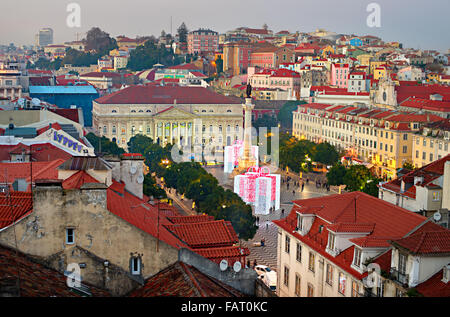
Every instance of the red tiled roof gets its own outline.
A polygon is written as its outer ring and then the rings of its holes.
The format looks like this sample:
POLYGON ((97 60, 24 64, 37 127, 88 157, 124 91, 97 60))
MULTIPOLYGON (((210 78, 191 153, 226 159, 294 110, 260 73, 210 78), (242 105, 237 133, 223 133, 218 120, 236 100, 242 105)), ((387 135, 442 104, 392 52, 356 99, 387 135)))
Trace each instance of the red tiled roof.
MULTIPOLYGON (((286 218, 274 221, 275 224, 316 251, 360 280, 363 276, 358 272, 351 268, 354 246, 348 248, 334 257, 325 251, 328 238, 328 230, 321 230, 322 226, 338 223, 375 224, 371 233, 368 237, 372 239, 369 245, 373 245, 376 240, 376 245, 383 245, 382 240, 388 241, 392 237, 391 239, 404 236, 423 222, 427 218, 379 199, 361 192, 352 192, 344 194, 328 196, 294 201, 294 206, 289 214, 286 218), (311 214, 315 215, 314 221, 308 233, 303 237, 295 231, 297 223, 297 212, 305 214, 311 214)), ((368 239, 365 243, 369 243, 368 239)))
POLYGON ((99 183, 96 179, 91 176, 86 172, 82 170, 80 170, 68 178, 63 181, 62 186, 65 189, 78 189, 85 183, 99 183))
POLYGON ((146 280, 144 286, 130 293, 129 297, 160 297, 164 296, 177 297, 243 297, 244 295, 231 287, 217 280, 202 273, 195 268, 179 261, 164 269, 153 276, 146 280))
POLYGON ((417 98, 430 99, 429 96, 433 94, 439 94, 443 96, 443 101, 450 101, 450 86, 447 86, 435 84, 433 85, 422 85, 416 86, 406 85, 394 86, 397 93, 397 102, 400 104, 409 97, 413 96, 417 98))
POLYGON ((10 225, 14 222, 31 213, 33 208, 32 204, 32 197, 31 193, 23 192, 11 192, 9 197, 2 193, 0 193, 0 229, 1 229, 10 225))
POLYGON ((450 283, 446 283, 442 281, 443 277, 443 270, 441 270, 435 274, 427 280, 420 284, 415 287, 417 291, 421 294, 426 297, 450 297, 450 283))
POLYGON ((450 112, 450 101, 443 101, 426 99, 420 98, 409 97, 401 103, 400 106, 418 109, 422 109, 435 111, 446 112, 450 112))
MULTIPOLYGON (((0 284, 5 292, 11 290, 10 296, 19 296, 18 290, 16 284, 20 277, 20 296, 23 297, 81 297, 81 295, 70 289, 67 285, 67 277, 57 271, 47 267, 40 263, 36 260, 22 253, 4 245, 0 245, 0 284)), ((108 292, 89 285, 83 282, 88 287, 92 295, 96 297, 102 297, 111 296, 108 292)))
POLYGON ((168 217, 168 218, 171 222, 175 224, 184 223, 190 223, 207 222, 215 220, 213 216, 205 215, 195 215, 193 216, 180 216, 168 217))
POLYGON ((178 104, 238 104, 240 101, 216 93, 206 88, 198 87, 164 86, 159 86, 154 85, 150 86, 132 86, 94 100, 100 104, 174 104, 175 98, 178 104))
POLYGON ((334 232, 340 232, 371 233, 376 225, 373 223, 335 223, 330 225, 329 226, 328 224, 327 229, 334 232))
POLYGON ((450 254, 450 231, 437 225, 436 226, 437 231, 429 231, 414 233, 407 237, 393 241, 393 243, 407 249, 414 254, 450 254))
POLYGON ((231 246, 238 241, 236 233, 230 230, 230 228, 224 220, 219 220, 215 221, 194 223, 168 224, 164 226, 179 239, 192 248, 220 247, 231 246))
POLYGON ((104 78, 102 77, 111 78, 117 78, 121 77, 121 74, 112 72, 89 72, 91 73, 87 73, 80 75, 80 78, 85 77, 89 77, 104 78))
MULTIPOLYGON (((53 161, 59 159, 65 160, 70 159, 71 155, 65 151, 55 146, 50 143, 45 143, 41 144, 32 144, 32 156, 33 162, 53 161)), ((0 145, 0 161, 9 161, 11 150, 15 153, 24 149, 28 155, 30 151, 30 146, 20 143, 17 145, 0 145)))
MULTIPOLYGON (((33 181, 40 179, 58 179, 58 174, 57 167, 63 163, 64 163, 64 159, 57 159, 57 160, 45 162, 21 163, 0 163, 0 176, 7 180, 8 183, 11 184, 17 179, 25 179, 28 183, 32 180, 30 174, 32 170, 33 181)), ((29 190, 30 185, 28 184, 28 190, 29 190)), ((12 186, 9 187, 12 189, 12 186)))

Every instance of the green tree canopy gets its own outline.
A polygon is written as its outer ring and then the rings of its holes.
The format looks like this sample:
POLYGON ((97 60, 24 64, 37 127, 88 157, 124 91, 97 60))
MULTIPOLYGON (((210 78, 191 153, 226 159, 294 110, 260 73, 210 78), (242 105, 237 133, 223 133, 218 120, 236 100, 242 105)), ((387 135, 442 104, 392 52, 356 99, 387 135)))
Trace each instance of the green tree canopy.
POLYGON ((102 56, 108 54, 110 50, 117 48, 116 40, 110 37, 109 34, 103 31, 97 27, 93 27, 87 32, 86 37, 84 41, 86 45, 86 50, 92 50, 101 55, 102 56))
POLYGON ((328 184, 336 186, 343 185, 344 185, 344 176, 346 175, 347 171, 346 167, 341 164, 335 164, 328 172, 326 176, 328 184))
POLYGON ((86 139, 90 142, 93 147, 94 145, 95 152, 99 154, 100 153, 107 155, 119 155, 125 153, 125 151, 121 148, 114 142, 103 136, 101 138, 97 136, 93 133, 92 132, 86 135, 86 139))
POLYGON ((315 146, 315 152, 312 158, 314 160, 313 161, 325 164, 326 165, 332 165, 338 162, 339 158, 339 154, 335 147, 330 144, 326 142, 322 143, 320 143, 315 146))
POLYGON ((304 101, 287 101, 280 110, 278 114, 278 120, 283 128, 289 129, 292 127, 293 117, 293 111, 297 110, 298 105, 305 104, 307 103, 304 101))

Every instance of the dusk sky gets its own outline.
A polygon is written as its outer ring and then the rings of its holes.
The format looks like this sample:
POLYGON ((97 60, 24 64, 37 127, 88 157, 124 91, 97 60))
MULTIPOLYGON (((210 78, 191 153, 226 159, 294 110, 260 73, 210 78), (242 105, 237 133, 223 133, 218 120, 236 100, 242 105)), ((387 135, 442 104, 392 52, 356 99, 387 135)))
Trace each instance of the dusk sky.
POLYGON ((76 33, 87 32, 92 26, 97 26, 114 36, 123 34, 130 37, 149 35, 159 36, 163 29, 170 34, 170 17, 172 16, 173 34, 183 21, 190 31, 201 27, 210 28, 221 33, 242 26, 261 28, 265 22, 274 33, 283 30, 307 32, 320 28, 339 33, 380 36, 384 41, 399 41, 406 47, 425 49, 436 49, 445 53, 450 47, 450 20, 448 16, 450 11, 450 0, 444 0, 321 0, 152 0, 80 0, 76 1, 56 0, 1 0, 0 44, 34 44, 34 36, 41 27, 53 27, 55 43, 76 40, 76 33), (74 1, 81 6, 81 28, 69 28, 66 24, 67 15, 66 6, 74 1), (381 8, 381 28, 369 28, 365 22, 370 13, 366 11, 367 4, 377 2, 381 8))

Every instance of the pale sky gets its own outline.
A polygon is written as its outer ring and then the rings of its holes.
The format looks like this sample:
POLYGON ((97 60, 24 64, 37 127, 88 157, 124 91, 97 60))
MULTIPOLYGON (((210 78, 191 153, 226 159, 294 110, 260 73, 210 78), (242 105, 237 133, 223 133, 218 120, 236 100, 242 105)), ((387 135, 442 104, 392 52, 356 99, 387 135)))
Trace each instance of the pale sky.
POLYGON ((1 0, 0 11, 0 44, 34 44, 34 36, 41 27, 53 27, 55 43, 76 40, 76 33, 86 33, 91 27, 96 26, 114 36, 123 34, 130 37, 149 35, 159 36, 163 29, 170 34, 170 16, 174 34, 181 23, 184 21, 190 31, 202 27, 212 29, 220 33, 242 26, 261 28, 265 22, 274 33, 283 30, 308 32, 321 28, 339 33, 380 36, 384 41, 399 41, 406 47, 425 49, 435 49, 445 52, 450 48, 450 0, 275 0, 54 0, 1 0), (66 6, 74 1, 81 6, 81 28, 69 28, 66 24, 67 15, 66 6), (381 28, 369 28, 365 22, 369 14, 366 10, 368 4, 373 2, 378 3, 381 9, 381 28))

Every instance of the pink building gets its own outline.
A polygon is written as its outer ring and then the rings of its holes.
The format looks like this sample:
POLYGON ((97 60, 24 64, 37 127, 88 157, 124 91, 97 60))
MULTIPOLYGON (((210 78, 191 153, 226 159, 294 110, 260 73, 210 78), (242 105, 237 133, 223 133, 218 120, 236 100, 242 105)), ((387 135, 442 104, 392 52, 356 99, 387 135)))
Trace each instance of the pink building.
POLYGON ((218 51, 219 47, 218 43, 219 41, 219 37, 217 32, 207 29, 198 29, 200 30, 193 31, 188 34, 187 39, 188 49, 188 53, 191 54, 206 52, 214 52, 218 51))
POLYGON ((336 86, 339 88, 343 88, 347 89, 348 85, 348 79, 350 70, 349 69, 349 64, 337 63, 331 65, 331 84, 332 86, 336 86))
POLYGON ((248 82, 255 88, 281 89, 291 92, 291 97, 295 97, 295 93, 300 91, 301 77, 300 73, 286 69, 279 69, 275 70, 265 69, 261 71, 248 76, 248 82))

